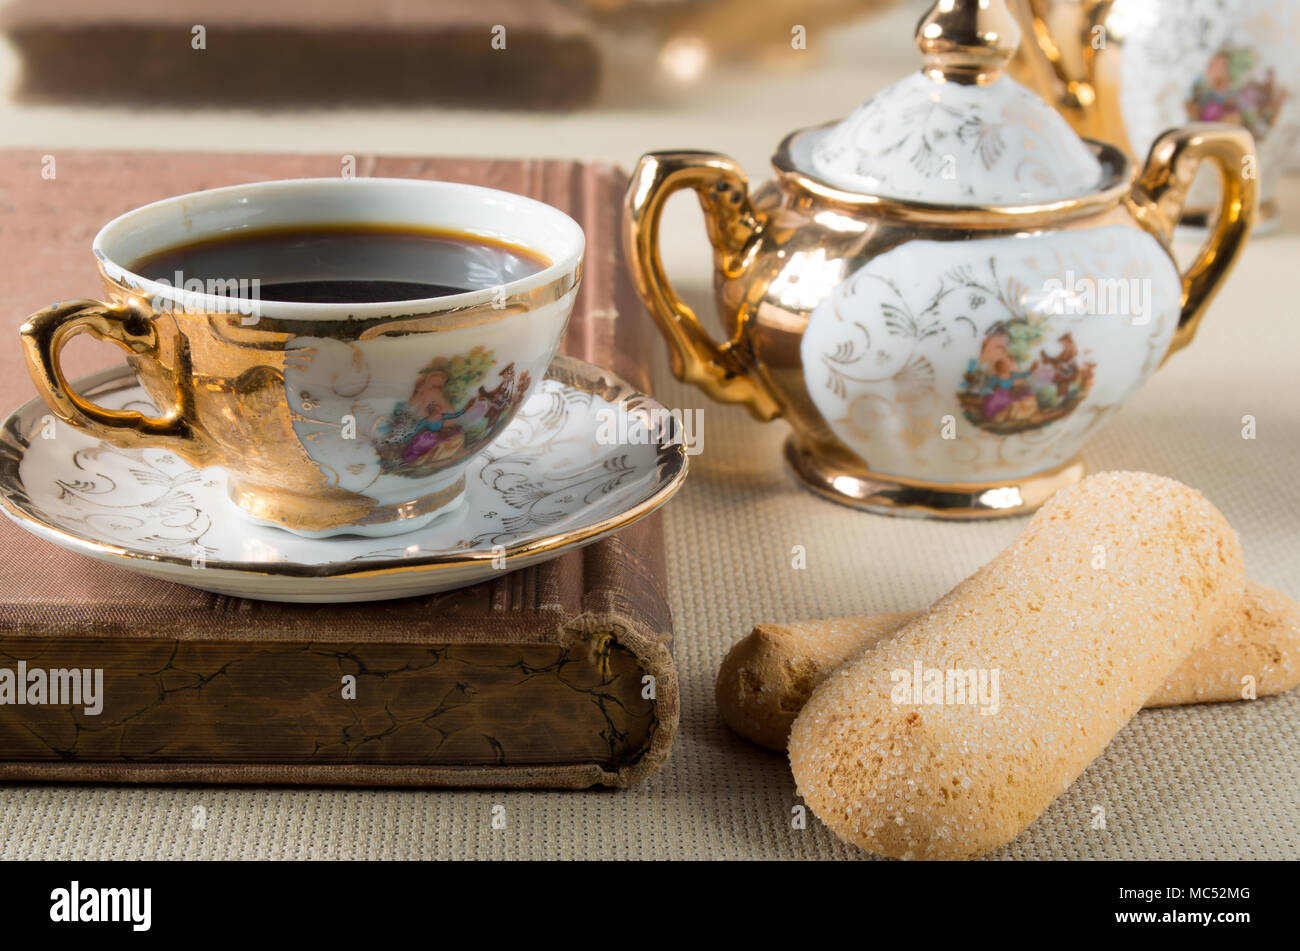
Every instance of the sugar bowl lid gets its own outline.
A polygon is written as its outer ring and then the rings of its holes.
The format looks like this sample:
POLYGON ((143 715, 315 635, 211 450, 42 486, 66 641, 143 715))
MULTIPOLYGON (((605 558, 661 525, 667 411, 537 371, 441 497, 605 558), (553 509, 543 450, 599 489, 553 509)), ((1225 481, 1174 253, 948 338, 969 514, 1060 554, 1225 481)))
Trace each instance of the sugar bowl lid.
POLYGON ((1094 152, 1046 102, 1002 72, 1018 48, 1020 30, 1004 0, 938 0, 918 25, 915 38, 924 60, 923 68, 877 93, 838 124, 811 133, 795 159, 803 170, 830 186, 845 191, 937 205, 1027 205, 1073 198, 1097 190, 1108 173, 1094 152))

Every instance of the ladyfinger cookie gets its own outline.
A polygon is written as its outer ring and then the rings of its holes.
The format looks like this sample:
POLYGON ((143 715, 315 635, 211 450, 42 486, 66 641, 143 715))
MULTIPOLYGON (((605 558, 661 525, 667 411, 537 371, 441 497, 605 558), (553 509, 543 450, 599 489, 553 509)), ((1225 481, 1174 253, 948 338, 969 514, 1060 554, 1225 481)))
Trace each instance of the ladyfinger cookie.
POLYGON ((1236 700, 1252 696, 1261 697, 1284 692, 1300 684, 1300 607, 1294 599, 1263 584, 1247 581, 1242 605, 1228 625, 1202 650, 1194 651, 1143 705, 1149 707, 1236 700))
POLYGON ((836 668, 853 656, 878 644, 924 612, 906 613, 902 612, 785 624, 761 624, 731 648, 720 665, 715 686, 716 701, 723 721, 742 737, 775 751, 784 751, 792 723, 816 687, 836 668))
MULTIPOLYGON (((870 649, 924 612, 883 614, 783 624, 761 624, 731 648, 719 668, 716 684, 716 698, 723 721, 740 736, 772 750, 784 752, 792 722, 814 689, 831 671, 858 653, 870 649)), ((1279 694, 1300 684, 1300 607, 1295 600, 1263 584, 1247 580, 1242 605, 1206 647, 1193 652, 1145 703, 1146 707, 1229 701, 1279 694)))
POLYGON ((1097 757, 1118 731, 1192 651, 1204 646, 1242 604, 1244 576, 1241 549, 1227 521, 1201 494, 1172 480, 1145 473, 1096 474, 1051 498, 1010 546, 882 644, 835 670, 812 694, 790 730, 789 756, 798 792, 828 827, 845 840, 881 855, 906 858, 965 858, 978 856, 1014 839, 1097 757))

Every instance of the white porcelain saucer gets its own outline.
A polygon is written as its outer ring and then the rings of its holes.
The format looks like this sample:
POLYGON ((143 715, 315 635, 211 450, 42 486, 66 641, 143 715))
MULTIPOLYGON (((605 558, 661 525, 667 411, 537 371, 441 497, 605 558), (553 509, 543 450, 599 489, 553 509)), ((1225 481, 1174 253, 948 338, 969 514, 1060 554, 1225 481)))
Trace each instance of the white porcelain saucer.
MULTIPOLYGON (((328 602, 380 600, 439 592, 497 576, 590 543, 649 514, 675 493, 688 468, 678 423, 658 404, 606 370, 572 358, 557 356, 541 386, 504 433, 476 458, 467 474, 467 502, 454 513, 415 532, 383 539, 348 536, 314 540, 248 522, 227 498, 224 470, 196 470, 166 450, 119 449, 55 420, 40 400, 29 401, 6 419, 0 437, 0 507, 23 528, 66 549, 140 573, 218 593, 273 601, 328 602)), ((74 387, 105 407, 153 411, 133 375, 123 367, 82 378, 74 387)))

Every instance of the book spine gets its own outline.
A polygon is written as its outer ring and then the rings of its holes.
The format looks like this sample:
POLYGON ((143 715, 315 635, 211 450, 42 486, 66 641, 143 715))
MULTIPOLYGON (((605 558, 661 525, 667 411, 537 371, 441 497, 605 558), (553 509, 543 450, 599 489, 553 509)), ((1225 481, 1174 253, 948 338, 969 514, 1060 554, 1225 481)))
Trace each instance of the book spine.
POLYGON ((557 641, 520 644, 306 643, 120 638, 40 638, 0 635, 0 778, 122 781, 285 782, 555 786, 620 785, 623 772, 638 766, 653 743, 660 712, 652 690, 646 697, 644 660, 617 640, 614 629, 578 624, 564 630, 557 641))

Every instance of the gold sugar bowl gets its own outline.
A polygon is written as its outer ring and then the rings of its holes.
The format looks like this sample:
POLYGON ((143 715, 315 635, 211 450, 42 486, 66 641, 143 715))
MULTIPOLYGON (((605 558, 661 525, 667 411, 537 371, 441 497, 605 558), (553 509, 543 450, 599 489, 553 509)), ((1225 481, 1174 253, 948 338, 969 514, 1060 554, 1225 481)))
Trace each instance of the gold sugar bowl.
POLYGON ((1258 203, 1256 181, 1236 174, 1254 150, 1250 134, 1235 126, 1196 122, 1159 136, 1139 174, 1118 147, 1079 138, 1057 112, 1005 73, 1021 33, 1004 0, 940 0, 917 26, 923 68, 878 93, 841 122, 792 132, 772 156, 775 177, 750 193, 744 171, 728 156, 707 152, 661 152, 644 155, 627 190, 623 242, 638 291, 669 344, 673 373, 721 402, 743 404, 759 420, 787 419, 786 459, 805 486, 836 501, 876 512, 964 519, 1026 514, 1084 472, 1078 453, 1088 434, 1122 405, 1172 352, 1186 345, 1249 236, 1258 203), (685 187, 697 192, 713 249, 716 301, 728 339, 714 341, 668 283, 659 254, 659 222, 666 198, 685 187), (1224 173, 1216 225, 1192 264, 1180 272, 1169 246, 1189 185, 1203 161, 1224 173))

